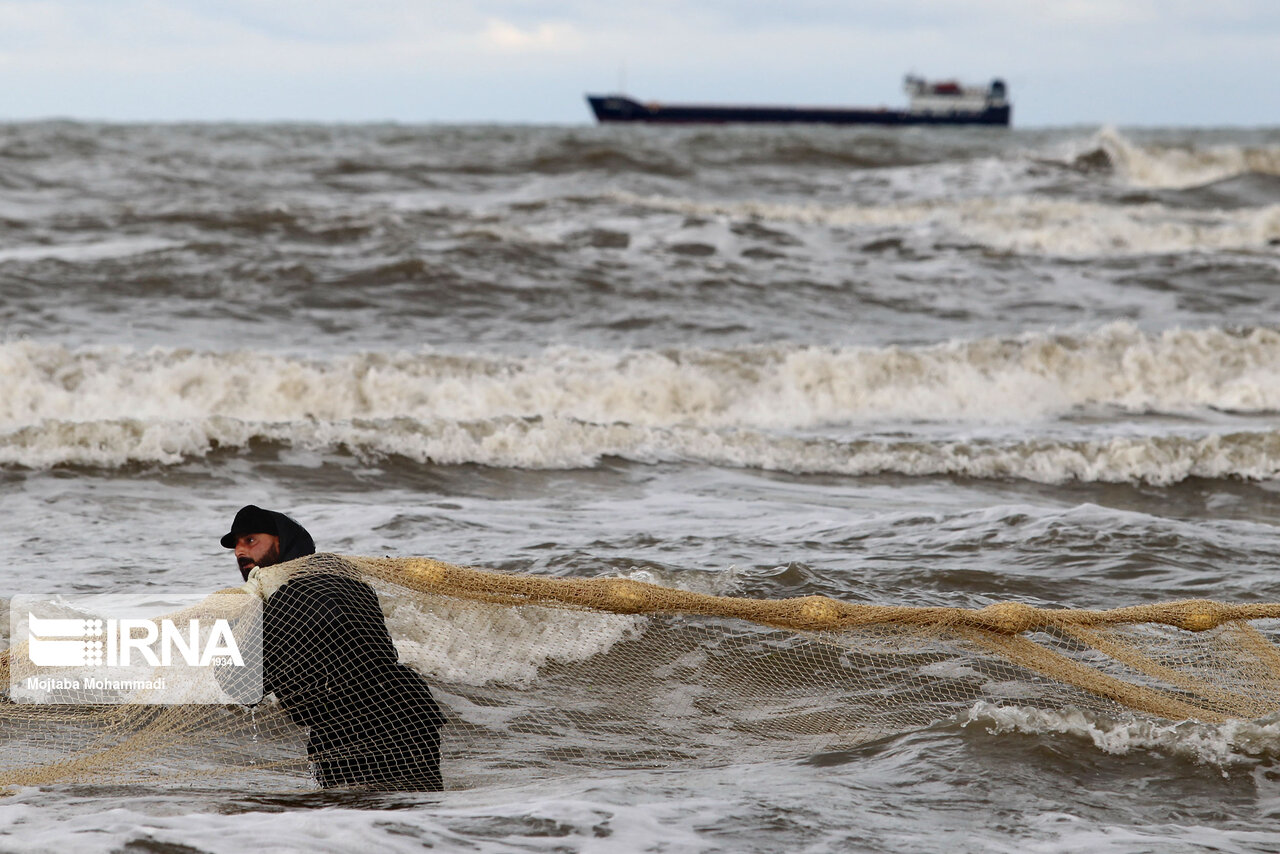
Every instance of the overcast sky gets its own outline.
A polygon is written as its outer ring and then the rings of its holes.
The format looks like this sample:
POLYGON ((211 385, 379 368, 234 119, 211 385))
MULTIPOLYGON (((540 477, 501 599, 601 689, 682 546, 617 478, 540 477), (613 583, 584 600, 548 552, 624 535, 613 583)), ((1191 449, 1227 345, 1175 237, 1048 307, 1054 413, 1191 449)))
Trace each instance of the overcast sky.
POLYGON ((120 120, 265 120, 589 123, 583 93, 625 89, 641 99, 902 106, 901 77, 908 71, 981 83, 1000 75, 1010 84, 1015 125, 1280 125, 1280 0, 940 0, 669 0, 626 2, 592 0, 0 0, 0 119, 60 117, 120 120))

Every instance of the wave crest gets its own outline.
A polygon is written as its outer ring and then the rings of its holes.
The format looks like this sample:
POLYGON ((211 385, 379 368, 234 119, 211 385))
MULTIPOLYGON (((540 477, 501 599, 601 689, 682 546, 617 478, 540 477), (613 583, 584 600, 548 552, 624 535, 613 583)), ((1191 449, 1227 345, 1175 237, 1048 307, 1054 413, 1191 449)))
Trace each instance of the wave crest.
POLYGON ((707 202, 679 198, 615 193, 613 197, 622 203, 704 217, 790 222, 836 228, 883 229, 909 229, 936 244, 953 245, 958 241, 1009 253, 1069 257, 1101 257, 1205 251, 1260 250, 1280 242, 1280 204, 1236 210, 1196 211, 1152 203, 1119 205, 1030 196, 991 197, 881 205, 836 205, 773 203, 749 201, 707 202))
POLYGON ((1142 719, 1110 721, 1074 708, 1051 710, 999 705, 980 700, 970 711, 962 725, 985 724, 994 735, 1009 732, 1033 734, 1066 734, 1087 740, 1104 753, 1125 755, 1142 750, 1159 750, 1203 764, 1221 767, 1255 763, 1258 759, 1280 758, 1280 723, 1273 719, 1256 721, 1234 720, 1219 724, 1208 724, 1191 721, 1173 722, 1142 719))
POLYGON ((477 464, 500 468, 553 469, 591 468, 608 456, 642 463, 687 462, 805 474, 940 476, 1043 482, 1144 483, 1166 485, 1193 478, 1271 479, 1280 474, 1280 432, 1266 431, 1190 436, 1147 436, 1089 440, 848 440, 780 435, 757 430, 718 430, 689 427, 662 428, 547 418, 497 418, 479 422, 401 419, 336 422, 252 423, 223 417, 198 420, 154 423, 127 421, 80 423, 53 422, 12 432, 0 439, 0 465, 40 468, 69 465, 113 467, 142 463, 174 464, 225 448, 245 449, 252 443, 272 443, 303 450, 349 454, 372 459, 399 457, 425 464, 477 464))
POLYGON ((306 358, 258 351, 204 352, 181 350, 75 349, 23 341, 0 344, 0 370, 8 392, 0 400, 0 431, 11 431, 49 421, 72 423, 134 420, 141 423, 223 418, 257 422, 407 418, 461 421, 542 417, 657 427, 804 429, 897 421, 1021 422, 1055 417, 1088 408, 1110 407, 1129 412, 1192 412, 1210 410, 1256 413, 1280 411, 1280 330, 1266 328, 1181 330, 1147 333, 1125 322, 1080 334, 1033 333, 1015 337, 963 340, 923 347, 825 347, 785 345, 729 350, 680 349, 615 351, 555 348, 527 357, 365 352, 326 358, 306 358))
POLYGON ((587 468, 610 456, 640 462, 686 461, 806 473, 949 476, 1060 481, 1173 483, 1191 477, 1268 478, 1280 471, 1280 433, 1261 431, 1214 432, 1182 421, 1173 435, 1117 435, 1113 426, 1133 414, 1183 415, 1223 423, 1223 411, 1249 416, 1280 411, 1280 330, 1178 330, 1149 334, 1125 323, 1089 332, 965 340, 924 347, 821 347, 786 345, 729 350, 676 349, 615 352, 560 348, 525 357, 366 352, 317 359, 254 351, 79 349, 21 341, 0 345, 0 369, 8 392, 0 401, 0 465, 19 466, 170 464, 259 443, 372 457, 400 457, 421 462, 525 468, 587 468), (1013 440, 1003 425, 1046 424, 1013 440), (985 438, 973 436, 976 425, 994 425, 985 438))
POLYGON ((1114 171, 1117 176, 1130 186, 1149 189, 1184 189, 1201 186, 1251 173, 1280 176, 1280 146, 1244 146, 1240 145, 1180 146, 1135 143, 1112 127, 1105 127, 1096 133, 1071 160, 1077 164, 1114 171))

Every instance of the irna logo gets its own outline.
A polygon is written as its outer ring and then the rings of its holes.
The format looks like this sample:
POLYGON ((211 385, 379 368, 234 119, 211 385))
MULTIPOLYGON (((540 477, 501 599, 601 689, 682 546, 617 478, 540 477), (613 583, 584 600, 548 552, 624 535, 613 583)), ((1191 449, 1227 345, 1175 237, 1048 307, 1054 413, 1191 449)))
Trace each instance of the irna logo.
POLYGON ((28 655, 33 665, 46 667, 128 666, 142 663, 155 667, 172 665, 177 659, 189 666, 207 666, 213 663, 227 663, 244 667, 244 660, 228 620, 215 619, 207 638, 202 638, 199 618, 192 618, 181 628, 169 619, 45 619, 28 612, 28 655))
POLYGON ((15 594, 9 601, 10 633, 9 699, 16 703, 87 704, 195 704, 256 703, 262 698, 262 599, 239 592, 198 593, 149 591, 137 594, 15 594))

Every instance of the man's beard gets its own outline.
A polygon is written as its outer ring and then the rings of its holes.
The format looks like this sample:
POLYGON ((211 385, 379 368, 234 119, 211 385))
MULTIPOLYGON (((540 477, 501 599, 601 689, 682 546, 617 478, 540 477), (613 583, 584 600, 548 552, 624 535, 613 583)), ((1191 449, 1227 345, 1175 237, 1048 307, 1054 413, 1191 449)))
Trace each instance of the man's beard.
POLYGON ((268 567, 279 562, 280 555, 278 543, 274 543, 261 560, 255 563, 253 559, 247 556, 239 557, 237 559, 243 580, 247 581, 250 571, 255 565, 259 567, 268 567))

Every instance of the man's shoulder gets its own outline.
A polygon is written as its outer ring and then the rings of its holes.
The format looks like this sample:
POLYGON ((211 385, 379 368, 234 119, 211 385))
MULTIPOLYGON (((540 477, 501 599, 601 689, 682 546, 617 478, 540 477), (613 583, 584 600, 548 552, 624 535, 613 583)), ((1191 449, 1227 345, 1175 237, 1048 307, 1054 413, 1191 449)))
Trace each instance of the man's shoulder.
POLYGON ((293 561, 300 566, 288 568, 286 564, 280 566, 284 569, 270 595, 277 595, 317 597, 367 596, 373 590, 364 580, 358 568, 348 560, 335 555, 312 555, 319 560, 293 561))

